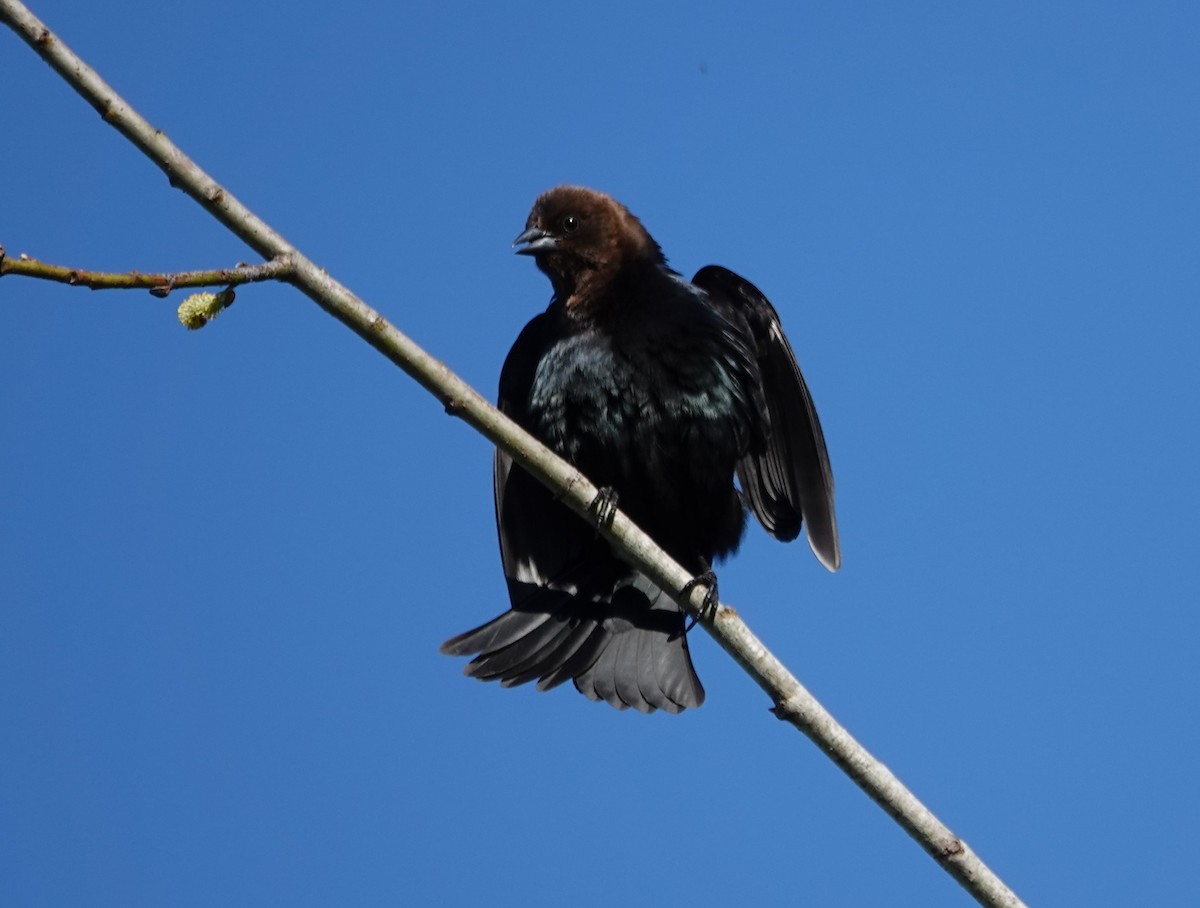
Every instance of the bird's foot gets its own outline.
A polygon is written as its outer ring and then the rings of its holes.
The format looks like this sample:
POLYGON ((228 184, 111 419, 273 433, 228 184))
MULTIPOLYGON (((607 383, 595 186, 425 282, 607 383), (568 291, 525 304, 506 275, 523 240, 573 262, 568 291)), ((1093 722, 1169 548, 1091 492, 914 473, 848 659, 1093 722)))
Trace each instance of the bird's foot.
POLYGON ((612 487, 607 486, 601 488, 596 496, 589 505, 589 511, 594 511, 596 516, 596 526, 597 530, 611 526, 612 521, 618 508, 619 493, 612 487))
POLYGON ((680 595, 681 600, 689 598, 691 591, 697 587, 703 586, 707 588, 697 616, 693 616, 684 630, 685 635, 694 626, 699 617, 709 621, 715 618, 719 604, 718 582, 716 574, 709 568, 691 579, 681 588, 680 595))

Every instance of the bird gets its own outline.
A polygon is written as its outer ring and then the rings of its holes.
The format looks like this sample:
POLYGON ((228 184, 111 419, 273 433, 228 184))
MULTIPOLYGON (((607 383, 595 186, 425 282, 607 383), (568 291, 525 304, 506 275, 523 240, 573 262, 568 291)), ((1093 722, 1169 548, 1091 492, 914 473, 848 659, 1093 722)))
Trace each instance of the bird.
MULTIPOLYGON (((670 268, 660 246, 628 208, 604 193, 577 186, 557 186, 538 196, 514 247, 550 279, 552 301, 521 330, 501 369, 497 407, 579 470, 602 490, 594 506, 600 514, 617 506, 695 577, 716 595, 714 563, 737 550, 750 511, 774 538, 790 542, 806 527, 808 543, 822 565, 835 572, 842 563, 834 509, 834 480, 816 408, 775 309, 757 287, 728 269, 709 264, 689 281, 670 268)), ((494 498, 500 553, 512 608, 497 617, 442 644, 444 654, 472 657, 465 674, 511 687, 533 681, 544 691, 570 680, 588 699, 643 712, 677 713, 702 705, 706 695, 689 655, 684 612, 671 596, 617 556, 595 524, 570 510, 500 448, 494 456, 494 498)))

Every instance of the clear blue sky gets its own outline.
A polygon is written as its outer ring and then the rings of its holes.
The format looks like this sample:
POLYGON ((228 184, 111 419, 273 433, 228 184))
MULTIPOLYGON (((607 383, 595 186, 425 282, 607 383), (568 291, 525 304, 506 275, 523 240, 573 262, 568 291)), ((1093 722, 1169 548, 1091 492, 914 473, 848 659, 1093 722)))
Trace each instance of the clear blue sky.
MULTIPOLYGON (((156 125, 284 235, 488 395, 515 333, 550 297, 547 281, 508 248, 538 191, 564 181, 606 189, 638 213, 681 272, 718 262, 749 277, 775 301, 817 398, 835 468, 845 567, 829 576, 801 543, 782 547, 756 528, 721 574, 723 595, 836 715, 1031 903, 1043 905, 1180 905, 1195 897, 1196 815, 1200 355, 1200 7, 1190 3, 663 4, 343 4, 301 12, 293 3, 66 2, 33 8, 156 125)), ((506 603, 494 537, 488 445, 344 328, 287 287, 254 287, 204 332, 181 330, 170 302, 7 279, 0 284, 0 901, 7 905, 966 905, 965 894, 808 742, 771 718, 766 697, 699 631, 691 639, 709 703, 681 717, 621 714, 563 689, 547 694, 474 683, 436 649, 443 639, 497 614, 506 603)), ((51 261, 91 268, 158 270, 232 265, 250 254, 110 129, 15 36, 1 31, 0 245, 51 261)))

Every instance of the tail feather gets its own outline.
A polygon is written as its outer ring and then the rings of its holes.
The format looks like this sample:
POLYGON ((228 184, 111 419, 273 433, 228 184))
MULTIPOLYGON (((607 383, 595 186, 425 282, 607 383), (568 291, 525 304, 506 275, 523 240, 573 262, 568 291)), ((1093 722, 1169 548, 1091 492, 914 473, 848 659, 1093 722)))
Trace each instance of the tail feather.
POLYGON ((575 677, 574 682, 577 689, 592 701, 602 700, 621 711, 632 706, 639 712, 650 713, 654 707, 640 694, 637 655, 639 633, 624 628, 613 635, 608 645, 587 671, 575 677))
POLYGON ((668 702, 676 708, 664 704, 660 708, 670 712, 679 712, 686 708, 696 708, 704 703, 705 691, 692 666, 685 637, 681 630, 675 637, 656 641, 655 679, 668 702))
POLYGON ((455 656, 467 655, 483 652, 495 652, 518 640, 548 620, 552 615, 548 612, 511 610, 484 624, 479 627, 456 636, 443 643, 440 649, 443 654, 455 656))
POLYGON ((560 667, 541 677, 537 685, 538 690, 543 691, 556 687, 588 669, 607 645, 611 636, 605 627, 594 619, 585 623, 589 630, 576 651, 564 660, 560 667))
POLYGON ((562 631, 546 648, 544 661, 527 664, 520 672, 513 672, 501 682, 504 687, 516 686, 535 680, 539 681, 539 688, 546 689, 547 676, 545 666, 555 664, 565 668, 596 629, 595 622, 581 621, 575 623, 565 622, 562 631))
POLYGON ((538 688, 544 691, 572 678, 577 689, 591 700, 602 700, 619 709, 631 707, 644 714, 659 709, 673 713, 702 704, 705 694, 694 671, 683 632, 683 615, 678 606, 645 578, 639 575, 622 581, 608 593, 586 586, 570 590, 512 581, 510 592, 517 607, 473 630, 450 639, 441 650, 450 655, 474 655, 465 672, 481 680, 499 680, 503 686, 514 686, 538 679, 538 688))
POLYGON ((642 713, 652 712, 655 708, 654 703, 643 696, 641 692, 642 683, 639 654, 641 637, 649 635, 637 632, 621 634, 612 649, 616 651, 614 657, 614 678, 617 695, 624 704, 642 713))
POLYGON ((502 680, 519 675, 531 668, 551 664, 551 658, 564 632, 571 630, 567 625, 551 616, 547 620, 530 630, 526 635, 502 648, 479 655, 469 663, 465 670, 467 675, 484 680, 502 680))

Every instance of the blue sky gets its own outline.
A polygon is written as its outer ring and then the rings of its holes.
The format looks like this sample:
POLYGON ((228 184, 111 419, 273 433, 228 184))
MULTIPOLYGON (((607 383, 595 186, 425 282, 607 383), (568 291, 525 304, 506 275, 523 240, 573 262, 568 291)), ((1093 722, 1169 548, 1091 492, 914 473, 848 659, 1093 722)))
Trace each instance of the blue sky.
MULTIPOLYGON (((782 547, 756 528, 721 574, 721 593, 829 708, 1033 905, 1180 904, 1195 896, 1197 707, 1200 322, 1200 11, 1190 3, 653 4, 344 4, 303 14, 285 2, 100 5, 72 0, 33 8, 142 112, 254 211, 488 395, 512 338, 550 296, 546 279, 508 249, 538 191, 564 181, 606 189, 637 212, 681 272, 718 262, 749 277, 775 301, 817 399, 836 473, 844 568, 830 576, 800 543, 782 547)), ((505 600, 494 536, 488 445, 339 324, 284 286, 248 287, 215 325, 191 334, 174 321, 177 298, 104 294, 8 278, 0 282, 0 855, 0 901, 14 905, 239 905, 966 904, 964 893, 810 744, 771 718, 764 695, 699 631, 691 642, 710 700, 682 717, 619 714, 569 691, 503 690, 466 679, 438 643, 499 613, 505 600)), ((16 36, 0 32, 0 82, 5 89, 0 245, 50 261, 99 269, 169 270, 230 265, 250 255, 94 114, 16 36)))

